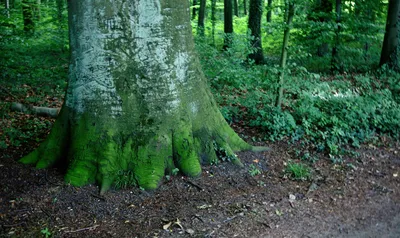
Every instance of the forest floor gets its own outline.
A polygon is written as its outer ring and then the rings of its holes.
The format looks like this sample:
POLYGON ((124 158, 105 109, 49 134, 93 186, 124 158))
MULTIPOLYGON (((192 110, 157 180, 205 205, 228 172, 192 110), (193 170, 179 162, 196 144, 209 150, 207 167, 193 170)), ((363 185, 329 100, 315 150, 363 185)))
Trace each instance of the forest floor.
MULTIPOLYGON (((160 187, 154 191, 143 191, 138 188, 108 191, 104 196, 99 196, 99 188, 94 185, 75 187, 65 184, 63 180, 62 172, 55 168, 40 170, 16 162, 20 157, 35 148, 38 143, 26 143, 16 147, 11 146, 0 153, 0 237, 400 237, 400 143, 381 136, 379 143, 365 144, 354 152, 359 156, 348 156, 344 158, 345 163, 334 164, 323 154, 319 155, 320 159, 312 165, 312 173, 310 179, 294 181, 284 172, 286 163, 291 160, 297 160, 296 149, 302 145, 279 142, 264 144, 270 147, 269 151, 259 153, 249 152, 237 153, 245 166, 240 168, 228 163, 221 163, 217 166, 204 166, 202 175, 196 179, 177 175, 163 181, 160 187), (257 170, 262 173, 255 176, 257 170)), ((14 122, 25 123, 35 117, 13 112, 14 122)), ((247 134, 250 138, 257 132, 250 128, 234 125, 235 129, 241 134, 247 134)), ((4 121, 0 133, 7 127, 8 122, 4 121)), ((49 132, 43 130, 43 137, 49 132)))

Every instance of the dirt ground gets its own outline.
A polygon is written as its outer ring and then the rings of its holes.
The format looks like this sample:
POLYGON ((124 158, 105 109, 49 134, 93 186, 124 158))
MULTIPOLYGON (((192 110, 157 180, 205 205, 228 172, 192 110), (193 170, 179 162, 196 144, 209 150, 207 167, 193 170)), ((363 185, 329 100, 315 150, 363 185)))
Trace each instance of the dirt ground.
POLYGON ((159 189, 152 191, 143 191, 138 188, 108 191, 104 196, 99 196, 99 187, 92 185, 78 188, 64 184, 61 172, 55 168, 42 170, 18 163, 17 159, 24 154, 25 150, 3 151, 0 156, 0 237, 400 237, 400 143, 381 139, 380 146, 368 144, 357 150, 360 155, 344 157, 346 163, 334 164, 321 154, 318 161, 312 165, 313 170, 311 179, 304 181, 294 181, 284 174, 285 164, 290 160, 298 160, 295 152, 298 145, 281 142, 268 144, 270 150, 262 153, 244 152, 237 154, 246 166, 240 168, 228 163, 222 163, 217 166, 204 166, 202 175, 197 178, 191 178, 176 176, 164 180, 159 189), (252 176, 249 172, 256 167, 262 174, 252 176))

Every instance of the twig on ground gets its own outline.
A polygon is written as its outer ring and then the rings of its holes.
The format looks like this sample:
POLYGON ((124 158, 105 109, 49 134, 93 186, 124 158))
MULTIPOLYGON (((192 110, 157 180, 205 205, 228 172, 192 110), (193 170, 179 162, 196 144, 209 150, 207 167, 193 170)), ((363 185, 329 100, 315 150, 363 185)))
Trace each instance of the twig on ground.
POLYGON ((10 96, 15 99, 17 99, 17 97, 10 93, 9 90, 8 90, 2 86, 0 86, 0 89, 6 93, 10 96))
POLYGON ((92 193, 90 195, 103 201, 105 201, 107 200, 103 197, 92 193))
POLYGON ((204 191, 204 189, 200 186, 196 184, 189 180, 186 180, 184 181, 191 185, 195 187, 201 191, 204 191))
POLYGON ((74 233, 83 231, 88 230, 92 230, 96 229, 99 225, 93 225, 95 226, 87 227, 71 231, 65 231, 65 233, 74 233))

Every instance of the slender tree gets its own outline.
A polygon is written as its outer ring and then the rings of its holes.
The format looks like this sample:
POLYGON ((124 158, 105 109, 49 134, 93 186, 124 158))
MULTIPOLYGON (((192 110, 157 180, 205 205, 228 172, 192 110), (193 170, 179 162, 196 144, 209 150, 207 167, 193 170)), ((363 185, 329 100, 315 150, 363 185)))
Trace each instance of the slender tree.
POLYGON ((211 94, 195 53, 190 22, 189 1, 167 0, 110 1, 106 0, 69 0, 69 24, 71 52, 68 87, 64 104, 48 138, 33 152, 20 160, 24 163, 34 163, 39 168, 45 168, 57 163, 66 166, 65 181, 73 185, 79 186, 97 181, 101 186, 102 194, 112 185, 114 180, 124 171, 133 174, 139 186, 146 189, 155 189, 166 172, 170 173, 175 168, 189 176, 198 176, 201 172, 201 163, 209 163, 217 160, 216 148, 234 163, 241 164, 233 151, 248 150, 254 148, 242 140, 229 126, 221 114, 211 94))
POLYGON ((390 68, 400 72, 399 60, 400 34, 400 0, 389 0, 388 12, 387 17, 385 34, 381 53, 380 62, 380 66, 387 64, 390 68))
POLYGON ((211 0, 211 15, 212 31, 212 42, 215 47, 215 34, 216 18, 216 4, 217 0, 211 0))
POLYGON ((224 0, 224 31, 225 35, 224 40, 224 44, 223 48, 226 49, 230 47, 232 43, 233 25, 233 17, 232 0, 224 0))
POLYGON ((204 36, 204 24, 205 20, 206 4, 206 0, 200 0, 200 4, 198 20, 198 31, 199 35, 204 36))
POLYGON ((283 102, 284 79, 284 74, 286 66, 289 42, 290 30, 295 12, 295 4, 294 2, 289 0, 285 0, 285 26, 284 35, 281 54, 280 65, 281 70, 279 78, 278 85, 276 100, 275 105, 276 107, 281 108, 282 100, 283 102))
POLYGON ((10 4, 9 0, 5 0, 5 6, 6 14, 7 18, 10 18, 10 4))
POLYGON ((239 9, 238 4, 238 0, 233 0, 234 14, 236 17, 239 17, 239 12, 238 7, 239 9))
POLYGON ((335 41, 334 46, 332 49, 331 68, 332 72, 337 71, 341 72, 343 71, 343 67, 339 57, 340 37, 341 25, 340 27, 341 19, 341 9, 342 7, 341 0, 336 0, 335 8, 336 16, 336 22, 335 41))
POLYGON ((196 8, 197 6, 197 0, 193 0, 192 11, 192 17, 191 15, 192 19, 195 19, 197 10, 196 8))
POLYGON ((263 10, 263 0, 250 0, 249 13, 248 28, 250 32, 252 38, 251 39, 251 45, 254 49, 254 52, 253 52, 247 56, 251 60, 255 60, 253 61, 257 64, 262 64, 264 61, 263 51, 262 46, 261 23, 262 16, 263 10))
POLYGON ((244 15, 247 15, 247 0, 243 0, 243 7, 244 15))
MULTIPOLYGON (((312 20, 319 22, 322 25, 331 21, 332 21, 332 16, 331 16, 333 9, 333 0, 321 0, 317 1, 312 13, 311 14, 313 15, 312 20)), ((317 29, 317 33, 320 39, 320 43, 318 46, 317 51, 317 55, 321 57, 322 57, 329 53, 329 45, 327 39, 322 38, 324 31, 325 30, 320 27, 318 28, 317 29)))
POLYGON ((24 29, 25 32, 30 34, 34 33, 35 29, 34 14, 34 2, 31 0, 22 0, 22 13, 23 17, 24 29))
POLYGON ((271 22, 272 18, 272 0, 268 0, 267 5, 267 13, 266 18, 267 22, 271 22))

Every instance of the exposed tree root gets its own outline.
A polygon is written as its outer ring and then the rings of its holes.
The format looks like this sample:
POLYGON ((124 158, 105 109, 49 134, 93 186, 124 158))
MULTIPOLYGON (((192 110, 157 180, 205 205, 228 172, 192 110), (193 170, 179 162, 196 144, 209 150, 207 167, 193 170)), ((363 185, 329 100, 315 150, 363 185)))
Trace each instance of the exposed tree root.
POLYGON ((107 122, 95 119, 88 115, 81 115, 79 120, 71 124, 67 109, 63 109, 48 138, 37 149, 20 160, 22 163, 35 164, 39 168, 46 168, 53 165, 59 161, 68 165, 65 181, 76 186, 82 186, 89 183, 97 182, 100 186, 100 193, 103 194, 117 182, 124 182, 120 172, 128 172, 134 176, 135 185, 148 190, 157 188, 164 176, 174 174, 178 169, 182 174, 193 177, 201 175, 201 163, 217 164, 218 160, 229 161, 239 166, 243 166, 235 154, 236 151, 245 150, 262 151, 267 148, 253 147, 245 142, 223 121, 212 127, 204 126, 193 132, 192 120, 183 120, 167 129, 157 131, 154 135, 147 138, 141 137, 139 132, 129 132, 119 130, 115 122, 108 120, 107 122))

